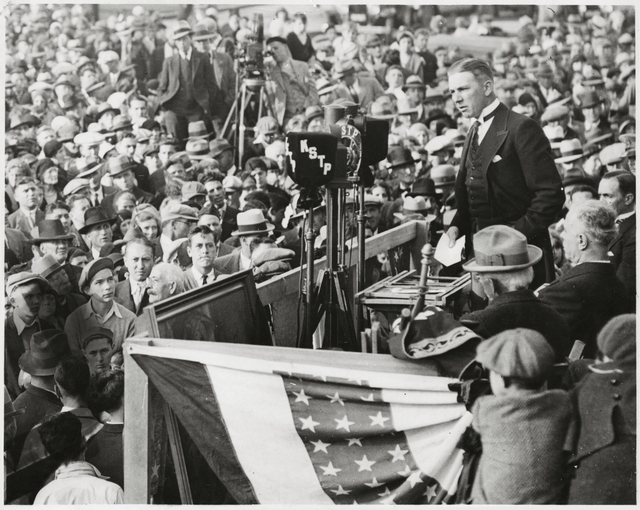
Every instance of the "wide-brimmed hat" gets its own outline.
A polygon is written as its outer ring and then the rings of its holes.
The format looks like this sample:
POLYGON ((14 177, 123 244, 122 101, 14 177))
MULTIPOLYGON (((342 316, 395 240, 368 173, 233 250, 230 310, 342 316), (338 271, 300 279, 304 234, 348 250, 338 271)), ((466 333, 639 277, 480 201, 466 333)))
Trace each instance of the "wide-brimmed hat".
POLYGON ((108 223, 112 226, 118 219, 108 217, 105 211, 100 207, 91 207, 86 210, 84 214, 84 225, 78 230, 80 234, 84 234, 88 233, 91 227, 104 223, 108 223))
POLYGON ((112 130, 115 132, 125 129, 133 128, 133 123, 131 118, 127 115, 120 114, 115 116, 112 123, 112 130))
POLYGON ((211 134, 207 130, 204 121, 199 120, 201 121, 189 122, 188 127, 188 135, 187 140, 206 139, 210 138, 211 134))
POLYGON ((51 254, 46 254, 42 257, 34 260, 31 268, 34 273, 46 278, 50 276, 63 268, 51 254))
POLYGON ((335 90, 339 86, 333 83, 324 77, 317 78, 316 84, 318 95, 321 96, 329 93, 335 90))
POLYGON ((416 180, 412 185, 410 191, 406 193, 406 196, 413 197, 437 197, 437 192, 434 181, 428 177, 423 177, 416 180))
POLYGON ((75 137, 80 131, 79 127, 73 123, 69 123, 62 126, 58 129, 56 133, 58 141, 62 143, 71 142, 73 141, 75 137))
POLYGON ((364 201, 364 205, 367 206, 371 206, 382 207, 383 203, 383 202, 382 198, 376 195, 369 194, 365 194, 364 201))
POLYGON ((406 83, 402 86, 402 90, 405 91, 410 88, 415 88, 419 89, 426 90, 426 86, 421 78, 417 75, 412 75, 407 78, 406 83))
POLYGON ((19 116, 13 116, 10 121, 9 130, 20 128, 26 126, 34 127, 40 125, 41 123, 40 119, 31 114, 26 114, 19 116))
POLYGON ((30 339, 30 350, 24 353, 19 359, 18 364, 23 371, 33 376, 49 376, 53 375, 58 364, 65 359, 71 357, 72 353, 69 346, 67 335, 63 331, 52 329, 35 332, 30 339))
POLYGON ((188 141, 185 147, 188 157, 193 160, 200 160, 206 158, 210 158, 211 154, 209 148, 209 143, 206 139, 200 138, 188 141))
POLYGON ((579 95, 580 104, 580 108, 583 109, 592 108, 602 103, 602 99, 596 92, 592 91, 587 91, 579 95))
POLYGON ((67 183, 63 189, 63 196, 67 197, 73 195, 77 193, 83 189, 86 189, 90 188, 90 180, 83 178, 74 178, 67 183))
POLYGON ((409 115, 418 112, 418 108, 411 105, 410 100, 406 97, 400 97, 397 101, 397 115, 409 115))
POLYGON ((115 116, 116 115, 120 114, 120 110, 114 108, 107 102, 103 102, 98 105, 96 115, 95 113, 95 118, 96 120, 100 119, 101 116, 108 112, 112 112, 115 116))
POLYGON ((523 269, 534 265, 542 258, 543 252, 539 247, 527 244, 526 236, 514 229, 504 225, 493 225, 485 228, 476 233, 473 238, 473 245, 475 258, 462 266, 464 270, 472 272, 508 272, 523 269))
POLYGON ((317 105, 313 105, 306 108, 304 113, 305 117, 309 122, 314 119, 320 117, 324 117, 324 112, 322 108, 317 105))
POLYGON ((587 176, 583 169, 576 167, 572 167, 564 172, 562 183, 563 187, 582 184, 589 185, 595 188, 595 182, 591 178, 587 176))
POLYGON ((564 118, 567 118, 570 113, 569 108, 563 105, 558 105, 554 103, 553 105, 549 105, 544 112, 541 117, 541 121, 546 122, 550 122, 560 120, 564 118))
MULTIPOLYGON (((429 209, 426 203, 424 196, 416 195, 411 195, 407 194, 403 200, 403 212, 402 214, 413 213, 425 214, 428 213, 429 209)), ((394 213, 396 214, 400 214, 402 213, 394 213)))
POLYGON ((194 26, 192 39, 195 41, 199 41, 211 39, 217 35, 216 33, 209 29, 204 23, 199 23, 194 26))
POLYGON ((584 156, 583 149, 579 139, 574 139, 563 140, 560 144, 559 150, 562 156, 554 160, 557 163, 567 163, 578 160, 584 156))
POLYGON ((455 184, 456 178, 456 171, 453 165, 447 164, 439 165, 432 167, 430 175, 437 189, 440 186, 445 186, 455 184))
POLYGON ((624 142, 619 142, 605 147, 600 151, 599 158, 603 165, 613 165, 620 162, 624 160, 626 150, 626 146, 624 142))
POLYGON ((103 162, 97 157, 91 155, 90 157, 78 159, 77 168, 80 172, 75 178, 82 178, 84 179, 90 177, 102 168, 103 162))
POLYGON ((389 120, 394 118, 395 116, 394 112, 390 109, 388 105, 376 102, 371 102, 371 117, 378 119, 385 120, 389 120))
POLYGON ((119 155, 115 157, 109 158, 108 163, 108 170, 110 175, 114 177, 128 171, 133 171, 134 166, 128 156, 124 155, 119 155))
POLYGON ((60 219, 47 220, 46 219, 40 221, 37 225, 31 232, 32 235, 31 244, 38 245, 43 242, 48 242, 61 240, 65 240, 69 241, 74 239, 74 235, 66 233, 60 219))
POLYGON ((342 60, 338 60, 334 65, 333 74, 333 78, 337 80, 341 79, 346 76, 355 73, 356 71, 354 64, 351 60, 346 61, 342 60))
POLYGON ((387 158, 389 163, 388 168, 391 169, 409 165, 413 165, 417 161, 413 156, 410 150, 399 146, 393 146, 389 148, 387 158))
POLYGON ((188 22, 184 20, 180 20, 176 28, 175 28, 171 37, 174 41, 182 38, 186 36, 190 36, 194 34, 193 30, 188 22))
POLYGON ((209 142, 209 147, 211 155, 214 158, 222 153, 227 150, 232 150, 233 146, 225 139, 215 139, 209 142))
POLYGON ((238 214, 237 219, 238 229, 230 234, 236 237, 248 235, 263 234, 267 234, 275 229, 274 225, 267 222, 261 209, 251 209, 249 210, 238 214))

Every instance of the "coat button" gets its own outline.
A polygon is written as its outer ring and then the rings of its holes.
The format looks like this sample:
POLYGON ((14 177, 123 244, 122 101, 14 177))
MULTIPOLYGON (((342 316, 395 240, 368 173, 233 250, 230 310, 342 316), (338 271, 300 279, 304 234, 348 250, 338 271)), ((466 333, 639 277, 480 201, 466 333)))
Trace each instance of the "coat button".
POLYGON ((619 384, 619 380, 616 379, 612 379, 611 382, 611 384, 615 386, 619 384))
POLYGON ((622 396, 619 394, 617 393, 613 395, 613 399, 617 401, 621 400, 622 396))

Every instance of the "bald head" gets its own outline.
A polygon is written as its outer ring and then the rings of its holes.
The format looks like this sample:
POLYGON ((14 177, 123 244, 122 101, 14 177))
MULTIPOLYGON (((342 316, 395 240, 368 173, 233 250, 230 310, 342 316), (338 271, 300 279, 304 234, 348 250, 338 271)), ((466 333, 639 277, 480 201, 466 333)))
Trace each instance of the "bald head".
POLYGON ((149 286, 148 290, 149 296, 149 302, 152 304, 184 292, 184 278, 182 270, 176 265, 162 262, 154 266, 149 277, 149 286))

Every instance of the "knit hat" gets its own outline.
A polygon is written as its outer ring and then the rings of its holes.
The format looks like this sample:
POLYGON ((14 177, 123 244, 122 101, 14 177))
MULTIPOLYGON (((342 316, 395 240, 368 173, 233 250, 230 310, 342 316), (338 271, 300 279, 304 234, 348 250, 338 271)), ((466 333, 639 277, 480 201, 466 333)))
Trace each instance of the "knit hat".
POLYGON ((541 333, 525 328, 518 328, 501 332, 478 345, 476 359, 486 368, 504 377, 513 377, 530 380, 543 380, 553 367, 555 356, 553 349, 541 333))
POLYGON ((90 286, 92 280, 101 270, 105 269, 109 269, 114 270, 114 264, 112 260, 105 257, 106 258, 101 258, 90 261, 83 269, 79 281, 79 287, 82 291, 86 286, 90 286))
POLYGON ((620 361, 632 359, 635 360, 636 352, 636 314, 624 314, 615 317, 608 322, 602 329, 598 335, 597 340, 598 349, 601 353, 615 361, 620 361))

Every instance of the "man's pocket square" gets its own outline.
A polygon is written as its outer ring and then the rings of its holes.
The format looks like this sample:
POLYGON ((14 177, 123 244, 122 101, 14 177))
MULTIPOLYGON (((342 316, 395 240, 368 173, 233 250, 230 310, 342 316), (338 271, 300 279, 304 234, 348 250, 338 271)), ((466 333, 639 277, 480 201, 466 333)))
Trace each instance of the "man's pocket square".
POLYGON ((497 155, 493 158, 492 163, 496 163, 501 161, 502 159, 500 155, 497 155))

